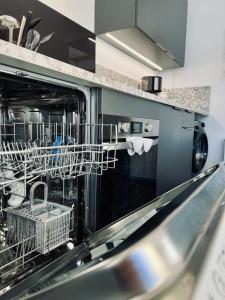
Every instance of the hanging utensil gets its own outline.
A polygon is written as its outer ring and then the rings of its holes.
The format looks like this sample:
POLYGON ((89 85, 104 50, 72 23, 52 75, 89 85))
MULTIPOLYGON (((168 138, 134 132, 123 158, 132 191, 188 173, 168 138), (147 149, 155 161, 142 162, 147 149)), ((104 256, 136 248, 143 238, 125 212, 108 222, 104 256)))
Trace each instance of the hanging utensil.
POLYGON ((31 21, 29 26, 29 30, 33 29, 39 24, 42 19, 41 18, 37 18, 31 21))
POLYGON ((36 47, 34 51, 37 51, 39 49, 40 45, 45 43, 49 41, 52 37, 54 34, 54 32, 42 38, 40 42, 37 47, 36 47))
POLYGON ((22 38, 25 25, 26 21, 26 17, 24 16, 23 15, 20 27, 20 29, 18 37, 17 45, 20 46, 22 38))
POLYGON ((24 47, 25 47, 26 43, 27 36, 29 29, 30 24, 31 22, 32 16, 32 12, 30 11, 28 11, 26 17, 26 22, 24 28, 24 29, 22 37, 21 46, 24 47))
POLYGON ((37 48, 40 42, 41 37, 39 32, 36 30, 32 29, 28 32, 30 32, 29 35, 29 41, 30 41, 32 42, 28 45, 27 46, 28 49, 33 50, 37 48), (31 39, 32 37, 32 41, 31 39))
POLYGON ((26 39, 27 41, 25 47, 28 49, 32 48, 31 47, 31 45, 35 38, 37 32, 36 31, 32 29, 31 31, 30 29, 27 35, 27 39, 26 39))

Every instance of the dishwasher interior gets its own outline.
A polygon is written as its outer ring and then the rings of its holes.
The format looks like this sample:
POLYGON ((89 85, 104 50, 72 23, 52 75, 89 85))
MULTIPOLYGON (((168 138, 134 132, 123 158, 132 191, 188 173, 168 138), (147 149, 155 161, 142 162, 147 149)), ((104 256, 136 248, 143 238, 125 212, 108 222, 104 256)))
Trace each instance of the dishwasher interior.
POLYGON ((82 89, 51 84, 18 76, 0 74, 0 290, 16 279, 23 277, 60 256, 81 242, 85 235, 85 205, 86 179, 89 174, 101 175, 104 170, 115 167, 116 157, 116 125, 88 124, 87 107, 87 98, 82 89), (103 143, 104 130, 110 132, 109 138, 106 143, 103 143))

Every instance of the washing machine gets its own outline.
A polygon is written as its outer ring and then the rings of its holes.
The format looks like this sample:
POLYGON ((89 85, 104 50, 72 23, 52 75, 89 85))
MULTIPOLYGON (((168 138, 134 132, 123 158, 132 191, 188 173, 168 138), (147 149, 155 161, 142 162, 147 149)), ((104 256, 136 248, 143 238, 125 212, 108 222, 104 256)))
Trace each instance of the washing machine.
POLYGON ((194 176, 202 170, 207 160, 208 154, 208 139, 205 130, 205 125, 203 122, 197 121, 195 122, 194 131, 193 151, 192 168, 193 174, 194 176))

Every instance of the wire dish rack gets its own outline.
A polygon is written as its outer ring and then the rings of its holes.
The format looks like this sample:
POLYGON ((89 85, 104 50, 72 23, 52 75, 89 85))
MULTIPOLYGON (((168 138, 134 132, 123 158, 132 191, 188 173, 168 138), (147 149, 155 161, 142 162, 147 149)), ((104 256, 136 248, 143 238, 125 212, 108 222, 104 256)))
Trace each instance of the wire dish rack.
POLYGON ((6 195, 10 193, 17 197, 25 198, 26 194, 26 184, 31 182, 42 176, 50 176, 52 179, 58 177, 62 179, 67 179, 90 174, 101 175, 106 170, 110 168, 115 168, 116 158, 117 136, 117 126, 111 124, 107 125, 99 124, 85 124, 79 125, 59 123, 28 123, 0 124, 2 139, 0 146, 0 188, 6 195))
POLYGON ((47 201, 48 193, 48 187, 46 183, 40 182, 35 182, 30 189, 30 200, 18 206, 4 209, 7 214, 8 232, 6 242, 0 249, 0 278, 7 277, 8 274, 13 274, 13 271, 19 272, 24 270, 25 264, 33 262, 35 258, 42 254, 45 254, 65 243, 69 240, 69 234, 73 229, 73 221, 72 214, 73 208, 47 201), (36 199, 34 201, 34 195, 35 189, 39 186, 44 186, 44 200, 36 199))

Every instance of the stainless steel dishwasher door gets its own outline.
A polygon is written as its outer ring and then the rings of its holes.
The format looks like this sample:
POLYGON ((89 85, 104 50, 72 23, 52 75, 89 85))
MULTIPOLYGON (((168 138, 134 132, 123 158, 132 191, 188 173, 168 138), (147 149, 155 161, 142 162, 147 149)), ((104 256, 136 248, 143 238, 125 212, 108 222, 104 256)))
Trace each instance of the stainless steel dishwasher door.
MULTIPOLYGON (((90 264, 85 266, 78 271, 65 274, 62 280, 43 290, 24 295, 21 299, 60 299, 64 296, 68 299, 74 299, 74 294, 79 299, 195 299, 199 299, 198 295, 210 295, 223 297, 223 274, 220 269, 213 273, 204 268, 210 260, 214 259, 212 271, 217 263, 214 258, 223 259, 223 247, 219 247, 218 256, 213 256, 211 251, 218 242, 223 244, 224 221, 225 211, 225 169, 222 164, 218 169, 209 176, 194 192, 190 194, 180 207, 175 210, 154 230, 149 234, 148 222, 142 226, 122 243, 111 252, 101 256, 90 264), (214 273, 213 288, 209 285, 205 291, 201 289, 204 276, 209 278, 214 273)), ((166 194, 156 201, 166 204, 177 193, 179 189, 185 191, 185 185, 181 185, 179 188, 166 194)), ((190 180, 189 184, 194 184, 199 178, 190 180)), ((94 240, 89 240, 89 246, 94 245, 94 240)), ((224 267, 222 263, 218 267, 224 267)), ((100 235, 96 236, 101 240, 100 235)))

